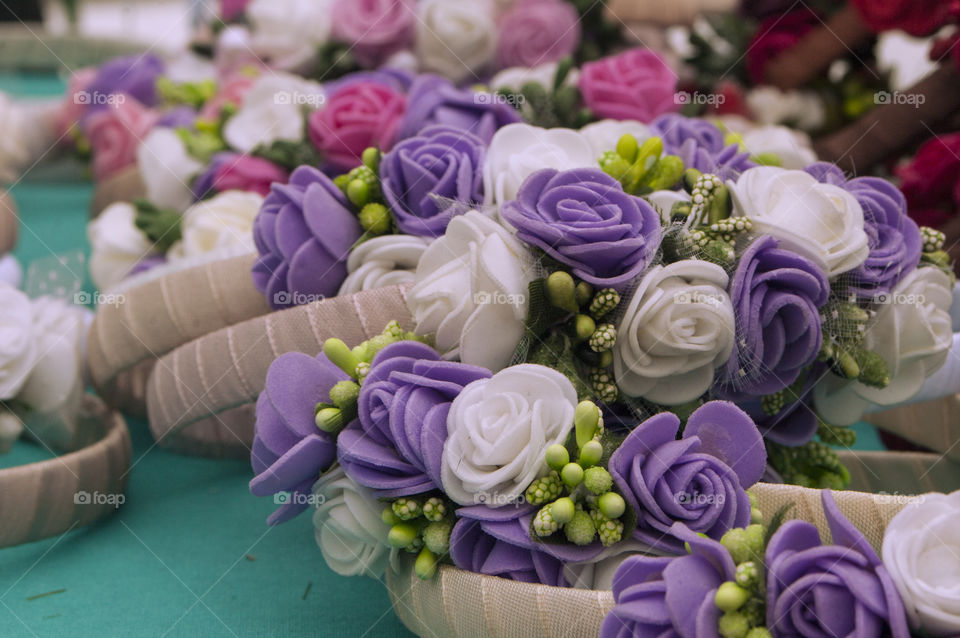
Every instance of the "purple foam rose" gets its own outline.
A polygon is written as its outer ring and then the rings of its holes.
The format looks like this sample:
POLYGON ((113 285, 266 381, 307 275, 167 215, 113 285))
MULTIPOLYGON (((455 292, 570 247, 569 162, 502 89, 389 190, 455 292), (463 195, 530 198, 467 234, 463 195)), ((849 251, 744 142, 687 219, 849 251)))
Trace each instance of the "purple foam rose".
POLYGON ((403 341, 387 346, 377 354, 365 379, 358 399, 359 419, 355 420, 340 433, 337 444, 339 462, 349 476, 359 484, 371 488, 378 498, 392 498, 420 493, 441 488, 440 471, 443 448, 447 435, 446 419, 451 403, 464 386, 475 380, 492 376, 490 371, 479 367, 442 360, 433 348, 416 341, 403 341))
POLYGON ((153 106, 157 103, 156 80, 163 73, 164 65, 160 58, 152 54, 116 58, 102 65, 93 79, 85 90, 92 98, 86 113, 106 108, 109 103, 102 97, 122 93, 135 99, 145 106, 153 106))
POLYGON ((686 168, 694 168, 704 173, 716 174, 723 180, 736 180, 742 172, 756 165, 749 159, 749 154, 741 151, 738 145, 725 143, 723 132, 710 122, 697 118, 690 118, 677 114, 666 114, 657 118, 651 125, 651 132, 662 139, 665 153, 678 156, 682 159, 686 168))
POLYGON ((424 74, 416 78, 409 90, 407 98, 407 108, 397 134, 397 139, 404 139, 415 135, 428 126, 435 124, 449 125, 459 130, 472 133, 488 144, 498 129, 508 124, 519 122, 523 119, 512 106, 502 101, 494 100, 492 95, 454 87, 450 81, 435 75, 424 74))
POLYGON ((681 420, 674 414, 666 411, 650 418, 633 430, 611 456, 609 470, 619 491, 639 516, 633 538, 659 551, 682 554, 682 541, 672 534, 673 523, 681 522, 694 531, 718 540, 729 529, 750 524, 750 502, 745 490, 759 480, 766 466, 766 452, 762 437, 750 417, 733 403, 713 401, 704 404, 689 417, 681 439, 677 439, 681 420))
POLYGON ((161 114, 156 124, 158 126, 173 128, 193 128, 197 115, 196 111, 192 108, 185 105, 181 105, 168 110, 161 114))
POLYGON ((273 308, 281 308, 335 295, 347 274, 346 261, 351 248, 361 236, 362 230, 343 193, 327 176, 311 166, 301 166, 294 171, 288 184, 273 184, 254 222, 254 242, 260 254, 252 273, 255 286, 265 295, 273 308))
POLYGON ((596 286, 622 288, 645 270, 657 252, 661 238, 660 216, 647 201, 624 192, 619 182, 599 169, 581 168, 564 171, 542 169, 529 176, 518 191, 517 199, 504 204, 502 211, 504 218, 517 229, 517 236, 522 240, 545 251, 550 257, 572 268, 576 276, 596 286))
POLYGON ((815 363, 802 374, 806 374, 801 388, 788 387, 784 392, 784 404, 776 414, 770 415, 763 410, 761 397, 744 393, 727 394, 723 397, 734 402, 753 418, 764 439, 788 446, 797 446, 805 444, 813 438, 818 428, 818 421, 811 404, 813 399, 812 393, 813 389, 825 370, 827 364, 815 363))
POLYGON ((456 509, 457 520, 450 537, 450 555, 456 567, 473 572, 524 582, 564 587, 569 585, 563 571, 564 563, 589 561, 595 559, 604 549, 598 540, 586 546, 537 542, 530 538, 530 523, 538 508, 528 505, 491 508, 484 504, 456 509))
POLYGON ((840 511, 830 491, 825 489, 822 494, 823 509, 831 532, 832 546, 821 543, 817 528, 806 521, 792 520, 787 522, 775 533, 766 549, 765 561, 767 568, 767 627, 775 635, 808 638, 831 636, 879 637, 891 635, 895 638, 907 638, 910 634, 902 601, 891 577, 869 542, 840 511))
POLYGON ((259 395, 256 408, 255 436, 251 454, 251 461, 256 477, 250 481, 250 492, 257 496, 268 496, 284 492, 292 493, 290 500, 275 510, 268 519, 270 525, 287 521, 307 509, 307 496, 321 473, 331 466, 336 456, 336 444, 331 436, 316 426, 314 415, 316 403, 329 401, 329 392, 337 382, 347 379, 347 375, 321 354, 315 358, 302 353, 290 352, 280 356, 269 366, 264 389, 259 395))
POLYGON ((400 231, 405 234, 436 237, 443 234, 451 218, 481 203, 484 198, 482 169, 487 145, 478 137, 470 133, 450 126, 437 125, 429 127, 417 135, 401 142, 383 157, 380 167, 383 192, 394 213, 400 231))
POLYGON ((716 591, 723 582, 734 580, 735 566, 729 553, 719 542, 698 535, 681 523, 675 523, 670 530, 671 535, 689 544, 690 554, 677 557, 630 556, 616 570, 613 582, 614 607, 605 618, 600 631, 600 638, 629 638, 653 636, 678 636, 704 638, 719 638, 718 624, 720 612, 714 601, 716 591))
POLYGON ((202 172, 198 173, 191 184, 191 188, 195 201, 198 201, 211 196, 217 192, 214 186, 218 172, 222 166, 236 160, 239 154, 227 151, 217 153, 212 156, 208 165, 202 172))
POLYGON ((864 177, 848 180, 839 168, 830 163, 818 162, 804 169, 819 181, 844 188, 854 196, 863 209, 865 226, 870 252, 865 262, 847 275, 851 285, 851 292, 862 298, 870 299, 879 294, 888 292, 919 264, 922 251, 922 237, 917 223, 908 216, 906 199, 901 191, 888 181, 874 177, 864 177))
POLYGON ((826 274, 814 263, 793 251, 780 248, 777 240, 769 236, 760 236, 741 255, 731 283, 730 296, 733 304, 737 329, 737 343, 723 371, 723 385, 735 391, 753 395, 763 395, 779 391, 793 383, 803 369, 814 362, 821 347, 822 339, 819 310, 828 300, 830 287, 826 274))

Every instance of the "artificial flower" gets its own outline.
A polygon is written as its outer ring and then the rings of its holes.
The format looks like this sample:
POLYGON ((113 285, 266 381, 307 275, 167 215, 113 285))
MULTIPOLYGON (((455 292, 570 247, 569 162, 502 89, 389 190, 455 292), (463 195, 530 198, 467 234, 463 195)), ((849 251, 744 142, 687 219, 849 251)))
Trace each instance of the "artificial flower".
MULTIPOLYGON (((289 173, 274 163, 262 158, 248 155, 230 156, 228 161, 219 162, 212 178, 212 187, 218 191, 247 191, 264 197, 269 194, 272 183, 285 183, 289 178, 289 173)), ((194 187, 196 193, 196 181, 194 187)))
POLYGON ((580 42, 581 32, 580 17, 575 6, 561 0, 535 0, 516 3, 498 18, 498 31, 496 59, 498 67, 534 67, 544 63, 555 62, 574 53, 580 42))
POLYGON ((189 154, 184 143, 174 130, 168 128, 158 127, 150 131, 136 151, 138 169, 145 188, 146 199, 159 208, 166 208, 183 211, 193 202, 193 192, 190 185, 195 175, 203 169, 203 165, 189 154))
POLYGON ((314 61, 318 48, 328 40, 331 28, 331 2, 327 0, 251 0, 246 9, 246 15, 252 30, 251 46, 258 56, 268 61, 272 68, 287 71, 298 71, 308 69, 314 61))
POLYGON ((193 258, 215 254, 232 255, 254 251, 252 232, 253 223, 264 200, 258 193, 233 190, 220 193, 209 199, 193 204, 183 214, 181 220, 181 239, 171 246, 167 256, 174 259, 193 258))
POLYGON ((115 58, 101 65, 84 89, 88 113, 109 108, 113 103, 108 97, 122 94, 137 101, 148 108, 157 104, 156 81, 164 72, 164 63, 158 56, 148 53, 115 58))
POLYGON ((414 28, 415 3, 410 0, 339 0, 333 5, 331 17, 333 37, 348 44, 351 52, 365 67, 377 67, 392 54, 408 46, 412 40, 414 28))
POLYGON ((486 0, 476 0, 469 2, 458 2, 451 0, 420 0, 417 7, 417 18, 415 52, 422 68, 427 71, 438 73, 455 82, 478 78, 477 73, 491 62, 495 52, 497 31, 490 2, 486 0))
POLYGON ((0 400, 12 400, 20 391, 40 354, 34 332, 34 317, 30 299, 22 292, 4 282, 0 286, 0 294, 3 298, 3 312, 0 312, 0 331, 4 337, 0 341, 0 400))
POLYGON ((129 99, 123 94, 112 96, 117 100, 111 108, 101 109, 89 115, 84 122, 83 130, 90 143, 94 176, 98 180, 103 180, 136 163, 138 146, 156 123, 157 117, 154 113, 133 99, 129 99))
POLYGON ((324 89, 318 84, 288 73, 272 72, 261 75, 245 90, 239 111, 228 120, 223 130, 224 139, 230 147, 242 153, 251 153, 256 147, 282 140, 298 142, 304 139, 304 112, 314 110, 325 104, 324 89))
POLYGON ((141 260, 155 253, 154 243, 134 224, 137 212, 132 204, 125 202, 117 202, 109 206, 87 225, 87 237, 91 247, 91 254, 89 266, 91 278, 96 286, 102 290, 111 288, 127 277, 141 260))
POLYGON ((686 168, 693 168, 705 173, 717 174, 722 180, 736 179, 745 171, 755 165, 737 144, 727 144, 722 131, 710 122, 674 114, 664 114, 652 122, 650 129, 652 135, 658 136, 664 141, 664 153, 677 156, 682 159, 686 168))
POLYGON ((782 167, 788 169, 803 169, 817 160, 809 138, 805 133, 782 126, 777 125, 754 126, 741 134, 741 143, 751 156, 766 154, 775 155, 779 160, 782 167))
POLYGON ((579 87, 586 105, 597 118, 634 119, 643 122, 650 122, 659 115, 679 109, 675 96, 677 75, 658 53, 646 48, 634 48, 619 54, 583 64, 579 78, 579 87))
POLYGON ((635 120, 626 120, 604 119, 589 124, 580 129, 580 134, 590 145, 593 150, 594 159, 596 164, 604 153, 616 149, 619 141, 624 135, 630 134, 641 144, 654 134, 647 125, 635 120))
POLYGON ((420 259, 430 242, 428 238, 406 235, 387 235, 369 239, 352 249, 346 263, 347 275, 336 294, 342 295, 396 285, 408 285, 414 282, 416 269, 420 259))

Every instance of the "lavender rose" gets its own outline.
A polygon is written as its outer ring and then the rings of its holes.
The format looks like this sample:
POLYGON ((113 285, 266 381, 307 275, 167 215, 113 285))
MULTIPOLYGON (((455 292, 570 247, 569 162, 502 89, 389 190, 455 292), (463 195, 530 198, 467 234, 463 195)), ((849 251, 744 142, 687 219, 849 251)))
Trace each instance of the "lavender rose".
POLYGON ((579 44, 581 36, 580 19, 576 8, 570 3, 558 0, 534 0, 517 3, 500 18, 496 57, 497 65, 502 68, 513 67, 535 67, 542 64, 556 61, 573 54, 579 44))
POLYGON ((157 103, 156 88, 156 80, 163 73, 164 65, 160 58, 152 54, 116 58, 102 65, 93 79, 85 89, 87 96, 100 99, 90 99, 87 113, 107 108, 108 102, 103 97, 122 93, 136 100, 144 106, 153 106, 157 103))
POLYGON ((832 545, 822 544, 816 527, 806 521, 792 520, 785 523, 774 535, 766 549, 767 583, 767 628, 776 635, 810 638, 824 636, 892 636, 896 638, 907 638, 910 634, 902 601, 889 573, 867 540, 840 512, 830 491, 825 489, 822 494, 823 509, 831 531, 832 545))
POLYGON ((257 496, 268 496, 284 492, 292 493, 291 499, 276 510, 268 519, 268 524, 277 524, 291 519, 306 509, 311 489, 319 474, 329 468, 336 458, 336 444, 329 434, 318 429, 315 423, 314 408, 318 402, 329 401, 329 392, 336 383, 347 378, 346 374, 333 364, 322 354, 315 358, 302 353, 290 352, 280 356, 269 366, 264 389, 257 400, 255 434, 250 460, 256 477, 250 481, 250 492, 257 496))
POLYGON ((325 175, 313 167, 301 166, 292 173, 289 183, 273 185, 254 222, 254 242, 260 256, 253 268, 253 283, 267 298, 272 307, 280 308, 335 295, 347 274, 346 262, 351 248, 361 235, 362 230, 341 190, 325 175))
POLYGON ((444 124, 473 134, 488 144, 496 131, 505 125, 522 121, 521 117, 515 109, 502 101, 494 100, 492 95, 454 87, 449 80, 433 75, 422 75, 415 80, 407 95, 407 108, 397 132, 397 139, 403 139, 415 135, 428 126, 434 124, 444 124))
POLYGON ((673 523, 682 522, 695 532, 719 539, 729 529, 746 526, 750 521, 750 502, 745 490, 759 480, 766 466, 766 452, 761 435, 748 415, 732 403, 713 401, 702 405, 689 417, 681 439, 676 440, 681 421, 675 414, 666 412, 655 415, 634 429, 610 457, 609 470, 617 487, 639 518, 633 538, 658 551, 682 553, 682 540, 673 535, 673 523))
POLYGON ((689 544, 689 555, 675 557, 630 556, 618 568, 613 580, 614 607, 606 617, 600 631, 600 638, 630 638, 640 636, 678 636, 704 638, 719 638, 718 624, 720 612, 714 601, 716 591, 723 582, 734 580, 735 566, 727 549, 717 541, 698 535, 681 523, 675 523, 670 529, 670 534, 681 541, 689 544))
POLYGON ((730 296, 733 303, 737 328, 737 343, 724 370, 723 384, 734 391, 755 395, 763 395, 779 391, 793 383, 803 369, 814 362, 822 344, 819 310, 828 300, 830 287, 826 274, 813 262, 797 253, 780 248, 778 240, 768 236, 762 236, 754 240, 741 257, 731 284, 730 296))
POLYGON ((530 524, 537 508, 527 505, 492 508, 482 504, 456 509, 457 519, 450 537, 450 556, 457 567, 473 572, 495 576, 517 581, 555 586, 569 586, 564 573, 564 564, 594 560, 604 549, 598 541, 586 546, 534 542, 530 535, 530 524))
POLYGON ((918 265, 922 250, 922 238, 916 222, 907 215, 907 203, 903 193, 888 181, 874 177, 856 178, 848 181, 840 169, 833 164, 823 162, 810 165, 805 170, 821 182, 838 186, 851 193, 863 209, 865 231, 868 239, 869 253, 866 261, 848 274, 852 284, 852 292, 863 298, 871 299, 875 294, 888 292, 918 265))
POLYGON ((622 288, 646 269, 658 249, 661 237, 660 217, 651 205, 641 198, 624 193, 619 182, 598 169, 583 168, 564 171, 544 168, 528 177, 519 190, 516 200, 508 202, 502 208, 502 216, 517 229, 517 236, 522 240, 545 251, 549 256, 572 268, 575 275, 596 286, 622 288))
POLYGON ((375 356, 358 399, 359 419, 352 422, 340 433, 337 442, 339 463, 351 478, 359 484, 372 489, 378 498, 392 498, 420 493, 441 488, 440 472, 443 448, 447 435, 447 415, 453 400, 468 383, 491 375, 487 369, 455 362, 443 361, 432 348, 420 342, 402 341, 388 346, 375 356))
POLYGON ((756 165, 749 159, 749 154, 741 151, 737 144, 726 144, 723 132, 710 122, 697 118, 688 118, 678 114, 666 114, 657 118, 650 126, 651 134, 659 136, 663 140, 665 153, 680 156, 686 168, 694 168, 702 172, 717 174, 722 180, 735 179, 744 171, 756 165))
POLYGON ((383 192, 394 213, 400 231, 405 234, 435 237, 442 235, 452 217, 481 203, 484 198, 482 169, 487 145, 477 136, 451 126, 429 126, 419 135, 406 139, 384 156, 380 166, 383 192))

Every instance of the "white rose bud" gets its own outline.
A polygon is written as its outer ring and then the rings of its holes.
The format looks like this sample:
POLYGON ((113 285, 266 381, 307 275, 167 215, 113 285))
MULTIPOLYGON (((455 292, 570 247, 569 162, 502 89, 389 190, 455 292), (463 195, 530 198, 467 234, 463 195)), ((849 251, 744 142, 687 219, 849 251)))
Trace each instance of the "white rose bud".
POLYGON ((251 153, 258 145, 268 145, 279 140, 298 142, 304 140, 304 110, 314 110, 323 105, 324 93, 321 85, 290 74, 275 72, 262 75, 253 83, 245 95, 241 108, 226 124, 223 132, 225 141, 234 149, 243 153, 251 153))
POLYGON ((184 212, 181 223, 181 239, 170 248, 167 256, 171 259, 185 259, 206 256, 213 254, 228 256, 250 252, 254 250, 252 230, 254 220, 263 201, 263 197, 256 193, 240 191, 225 191, 209 199, 194 204, 184 212))
POLYGON ((272 68, 292 71, 307 70, 315 60, 318 48, 329 40, 331 7, 328 0, 251 0, 245 11, 252 28, 252 47, 257 55, 268 60, 272 68))
POLYGON ((135 224, 136 210, 131 203, 119 202, 110 205, 96 218, 88 224, 87 234, 91 247, 90 270, 92 281, 101 289, 108 289, 120 283, 141 260, 155 253, 154 245, 135 224))
POLYGON ((165 127, 156 127, 143 139, 136 151, 138 169, 146 190, 146 199, 159 208, 168 208, 180 211, 185 210, 194 199, 190 184, 194 176, 203 169, 204 165, 189 155, 183 142, 173 129, 165 127))
POLYGON ((0 306, 2 310, 0 314, 0 400, 10 400, 18 394, 25 383, 39 355, 34 332, 34 322, 33 311, 30 299, 22 292, 5 283, 0 283, 0 306))
POLYGON ((416 54, 424 70, 440 74, 455 82, 471 79, 478 79, 477 75, 493 58, 496 46, 497 30, 490 3, 483 0, 464 2, 457 0, 420 0, 417 9, 416 54))
POLYGON ((371 289, 397 285, 408 285, 414 282, 416 269, 420 259, 430 242, 429 238, 405 235, 388 235, 367 240, 351 251, 347 263, 348 274, 339 290, 338 295, 351 294, 371 289))

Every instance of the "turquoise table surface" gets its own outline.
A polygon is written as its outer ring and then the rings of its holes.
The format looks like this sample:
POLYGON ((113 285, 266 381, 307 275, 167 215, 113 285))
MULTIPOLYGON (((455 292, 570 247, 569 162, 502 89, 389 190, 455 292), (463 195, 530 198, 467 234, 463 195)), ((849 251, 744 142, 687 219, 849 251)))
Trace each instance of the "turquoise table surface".
MULTIPOLYGON (((394 616, 383 584, 368 578, 343 578, 328 570, 315 544, 308 515, 272 529, 263 522, 274 506, 271 500, 251 497, 246 486, 252 474, 248 462, 198 459, 176 455, 154 447, 144 422, 130 420, 134 453, 126 502, 115 515, 94 526, 24 546, 0 550, 0 637, 57 637, 100 638, 152 636, 213 637, 333 636, 412 637, 394 616)), ((16 254, 26 268, 32 260, 89 250, 84 234, 91 186, 85 182, 32 184, 28 176, 11 190, 21 211, 22 229, 16 254)), ((0 76, 0 89, 24 95, 55 95, 64 88, 58 77, 0 76)), ((9 455, 0 457, 0 468, 46 459, 49 455, 30 443, 19 443, 9 455)), ((857 449, 883 449, 873 428, 859 425, 857 449)))

